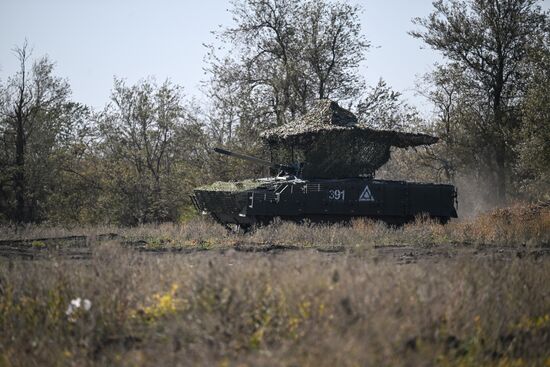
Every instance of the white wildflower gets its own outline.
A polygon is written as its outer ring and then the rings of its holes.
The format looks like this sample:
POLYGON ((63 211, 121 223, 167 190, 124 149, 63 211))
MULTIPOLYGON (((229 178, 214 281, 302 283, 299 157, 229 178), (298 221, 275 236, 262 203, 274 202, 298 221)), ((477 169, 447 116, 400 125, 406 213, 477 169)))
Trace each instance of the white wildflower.
POLYGON ((70 301, 70 302, 66 311, 66 315, 69 316, 69 319, 74 321, 74 314, 80 309, 81 309, 87 312, 91 309, 92 304, 90 300, 88 299, 82 299, 79 297, 70 301))

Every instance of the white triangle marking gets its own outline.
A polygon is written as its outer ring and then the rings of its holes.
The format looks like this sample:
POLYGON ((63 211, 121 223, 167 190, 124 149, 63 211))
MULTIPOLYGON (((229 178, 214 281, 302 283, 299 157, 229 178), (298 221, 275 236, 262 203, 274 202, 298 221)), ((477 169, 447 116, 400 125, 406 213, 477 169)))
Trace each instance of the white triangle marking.
POLYGON ((361 195, 360 196, 358 201, 373 201, 375 200, 368 186, 369 185, 366 185, 361 195))

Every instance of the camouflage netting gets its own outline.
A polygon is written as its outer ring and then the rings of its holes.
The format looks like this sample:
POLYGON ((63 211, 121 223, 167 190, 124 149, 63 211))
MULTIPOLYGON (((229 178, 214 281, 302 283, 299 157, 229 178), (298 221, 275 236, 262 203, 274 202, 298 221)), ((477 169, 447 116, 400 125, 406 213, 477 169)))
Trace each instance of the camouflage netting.
POLYGON ((439 139, 430 135, 408 133, 386 130, 377 130, 358 123, 356 116, 333 101, 327 100, 320 100, 315 108, 301 118, 290 123, 267 131, 262 134, 264 141, 272 148, 292 148, 303 152, 303 157, 306 163, 304 167, 303 178, 333 178, 354 177, 371 174, 389 160, 391 146, 402 148, 433 144, 439 139))
POLYGON ((218 191, 235 192, 239 192, 254 189, 260 186, 265 183, 264 181, 249 179, 251 180, 246 180, 234 182, 226 182, 218 181, 211 184, 198 187, 194 190, 205 191, 218 191))

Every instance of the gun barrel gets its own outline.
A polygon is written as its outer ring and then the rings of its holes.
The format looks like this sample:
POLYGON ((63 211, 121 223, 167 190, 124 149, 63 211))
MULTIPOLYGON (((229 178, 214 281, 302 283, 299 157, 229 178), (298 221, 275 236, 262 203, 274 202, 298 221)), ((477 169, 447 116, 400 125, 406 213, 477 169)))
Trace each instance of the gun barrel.
POLYGON ((221 148, 215 147, 214 151, 221 154, 234 157, 252 162, 262 165, 274 168, 275 169, 282 170, 290 174, 295 174, 295 169, 291 166, 284 165, 275 163, 269 161, 254 157, 239 153, 232 152, 221 148))
POLYGON ((231 156, 245 160, 257 163, 266 166, 271 166, 275 165, 271 162, 258 158, 242 154, 229 151, 224 149, 218 148, 213 148, 215 152, 229 156, 231 156))

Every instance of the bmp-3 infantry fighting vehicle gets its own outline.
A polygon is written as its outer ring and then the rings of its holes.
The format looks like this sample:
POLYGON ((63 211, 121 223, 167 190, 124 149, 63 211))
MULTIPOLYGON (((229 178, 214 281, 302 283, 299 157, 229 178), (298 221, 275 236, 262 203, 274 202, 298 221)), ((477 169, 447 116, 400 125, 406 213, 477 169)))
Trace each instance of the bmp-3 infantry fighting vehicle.
POLYGON ((275 177, 264 178, 234 182, 220 182, 196 188, 191 198, 197 210, 226 226, 235 225, 245 228, 268 223, 276 217, 286 220, 301 221, 306 219, 312 222, 333 222, 348 221, 354 218, 370 218, 384 221, 390 224, 402 224, 413 220, 417 215, 426 215, 443 223, 457 216, 455 206, 457 194, 453 185, 383 180, 374 179, 375 171, 389 160, 391 147, 405 148, 436 143, 438 139, 428 135, 373 129, 359 123, 352 113, 331 100, 321 100, 313 110, 296 121, 270 130, 262 134, 262 138, 272 151, 292 152, 292 157, 303 163, 280 164, 218 148, 215 152, 269 167, 279 172, 275 177))

